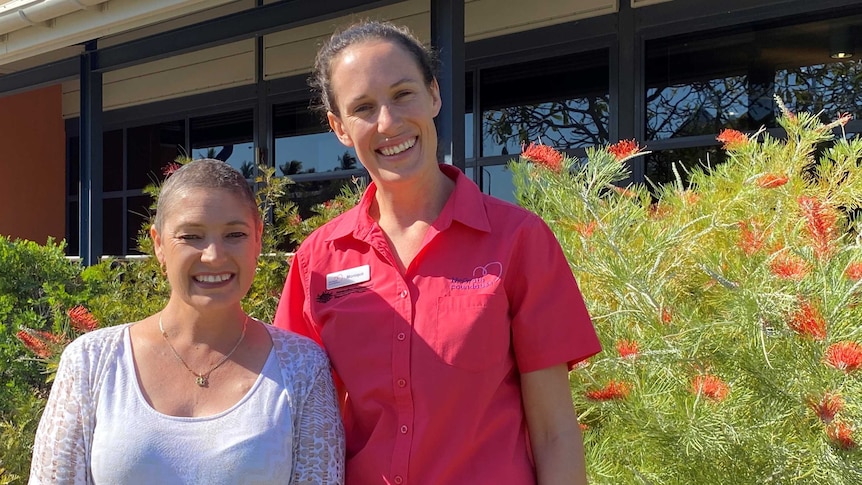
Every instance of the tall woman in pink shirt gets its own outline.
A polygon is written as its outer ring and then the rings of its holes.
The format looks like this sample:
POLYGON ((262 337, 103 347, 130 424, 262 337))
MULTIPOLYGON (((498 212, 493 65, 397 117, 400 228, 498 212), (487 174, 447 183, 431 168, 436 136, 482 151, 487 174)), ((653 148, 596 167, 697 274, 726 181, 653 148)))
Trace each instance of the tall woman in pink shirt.
POLYGON ((576 282, 553 234, 537 215, 484 194, 458 170, 438 163, 434 119, 441 105, 433 55, 406 30, 386 23, 363 22, 336 33, 318 53, 313 81, 331 129, 343 144, 354 149, 373 180, 358 206, 314 232, 298 249, 286 282, 274 324, 313 337, 327 350, 340 383, 347 445, 347 484, 571 484, 586 482, 583 443, 570 393, 567 371, 577 362, 601 350, 576 282))

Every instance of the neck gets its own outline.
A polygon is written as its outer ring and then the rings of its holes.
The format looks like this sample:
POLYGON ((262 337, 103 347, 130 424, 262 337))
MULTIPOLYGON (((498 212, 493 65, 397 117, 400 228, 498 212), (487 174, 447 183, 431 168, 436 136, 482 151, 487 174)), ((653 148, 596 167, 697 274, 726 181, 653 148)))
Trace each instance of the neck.
POLYGON ((403 227, 409 227, 417 222, 425 222, 431 224, 439 215, 446 203, 454 188, 455 183, 435 166, 433 172, 429 172, 428 176, 407 181, 403 181, 396 185, 374 183, 377 187, 372 208, 371 216, 381 224, 392 224, 403 227))
POLYGON ((179 341, 186 341, 194 343, 205 343, 211 345, 217 345, 222 342, 234 342, 242 329, 246 315, 239 304, 229 309, 221 308, 215 311, 206 312, 186 305, 176 304, 170 301, 160 314, 165 331, 179 341))

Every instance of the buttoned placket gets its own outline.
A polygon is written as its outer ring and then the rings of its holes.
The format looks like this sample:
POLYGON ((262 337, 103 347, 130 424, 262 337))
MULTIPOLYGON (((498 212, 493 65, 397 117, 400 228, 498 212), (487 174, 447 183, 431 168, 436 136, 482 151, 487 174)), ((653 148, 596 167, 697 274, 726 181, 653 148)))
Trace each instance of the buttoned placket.
POLYGON ((392 368, 393 390, 398 418, 395 445, 391 465, 391 478, 395 484, 401 484, 405 482, 408 475, 410 453, 413 437, 412 428, 414 420, 414 410, 412 393, 409 386, 410 374, 410 365, 413 306, 411 295, 406 282, 403 277, 399 274, 394 297, 393 307, 398 315, 394 328, 392 359, 392 368))

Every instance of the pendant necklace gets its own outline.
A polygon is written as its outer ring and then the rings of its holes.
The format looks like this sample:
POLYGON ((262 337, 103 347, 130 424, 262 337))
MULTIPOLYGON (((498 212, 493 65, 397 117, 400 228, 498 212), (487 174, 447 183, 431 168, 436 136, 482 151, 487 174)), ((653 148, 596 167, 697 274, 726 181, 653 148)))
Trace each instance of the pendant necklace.
POLYGON ((195 382, 199 387, 208 387, 209 377, 212 372, 226 362, 231 355, 236 351, 243 340, 245 335, 248 321, 247 314, 244 321, 241 334, 233 348, 226 354, 213 366, 209 370, 204 373, 198 373, 192 370, 169 341, 168 336, 163 327, 162 318, 161 312, 159 318, 159 329, 164 339, 168 345, 174 356, 187 370, 195 376, 195 382))

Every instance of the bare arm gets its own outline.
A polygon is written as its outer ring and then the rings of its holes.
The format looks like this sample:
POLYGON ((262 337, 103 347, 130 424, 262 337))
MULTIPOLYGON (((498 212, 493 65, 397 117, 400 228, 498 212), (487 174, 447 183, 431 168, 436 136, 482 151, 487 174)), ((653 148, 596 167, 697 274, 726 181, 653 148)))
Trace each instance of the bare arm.
POLYGON ((532 372, 522 374, 521 379, 522 393, 532 449, 536 464, 539 485, 587 484, 584 446, 583 439, 572 402, 568 378, 568 370, 566 364, 562 364, 532 372))

